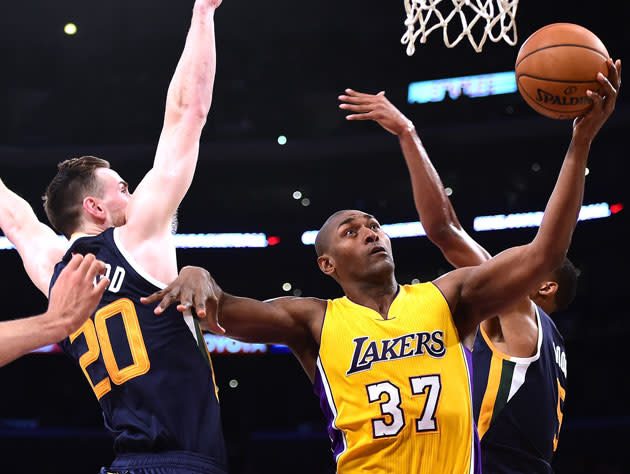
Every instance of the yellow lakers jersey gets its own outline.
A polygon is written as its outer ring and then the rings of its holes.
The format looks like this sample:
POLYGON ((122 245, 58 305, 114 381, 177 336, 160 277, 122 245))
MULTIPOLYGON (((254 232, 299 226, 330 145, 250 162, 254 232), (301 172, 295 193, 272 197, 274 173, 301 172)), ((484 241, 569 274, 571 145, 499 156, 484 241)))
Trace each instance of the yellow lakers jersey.
POLYGON ((372 309, 357 304, 345 297, 328 301, 321 337, 321 342, 314 387, 326 417, 339 473, 401 473, 428 474, 443 473, 456 474, 477 472, 478 460, 474 456, 478 446, 473 423, 469 366, 470 352, 461 345, 448 305, 438 288, 431 283, 401 286, 385 320, 372 309))

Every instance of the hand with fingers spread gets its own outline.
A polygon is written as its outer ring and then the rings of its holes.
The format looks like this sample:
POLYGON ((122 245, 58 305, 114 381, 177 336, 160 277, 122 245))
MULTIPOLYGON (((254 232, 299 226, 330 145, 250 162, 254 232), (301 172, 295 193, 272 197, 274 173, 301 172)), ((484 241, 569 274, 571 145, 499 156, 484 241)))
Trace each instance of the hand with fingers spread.
POLYGON ((155 308, 155 314, 160 314, 175 302, 179 302, 177 310, 181 312, 194 311, 198 318, 206 318, 209 329, 213 332, 224 335, 225 329, 218 323, 218 303, 222 291, 206 269, 188 266, 182 268, 177 278, 165 288, 147 297, 140 298, 142 303, 147 304, 161 300, 155 308))
POLYGON ((96 285, 94 283, 97 275, 102 275, 105 270, 105 264, 90 254, 85 255, 75 254, 66 267, 60 274, 51 292, 46 317, 58 321, 64 329, 64 333, 59 340, 80 328, 95 310, 109 284, 109 279, 102 276, 96 285))
POLYGON ((596 79, 602 86, 602 95, 592 91, 587 91, 587 95, 592 99, 593 103, 592 107, 586 114, 575 119, 573 126, 573 132, 574 140, 579 140, 584 142, 590 144, 598 132, 614 110, 619 91, 621 84, 621 61, 618 60, 613 63, 613 59, 608 59, 607 63, 608 67, 608 78, 599 72, 596 79))
POLYGON ((374 120, 386 130, 395 135, 399 136, 405 132, 413 128, 413 123, 398 110, 385 96, 385 92, 382 91, 377 94, 370 94, 362 93, 349 89, 345 89, 346 95, 341 95, 337 98, 342 102, 338 107, 354 113, 346 116, 346 120, 374 120))
POLYGON ((84 257, 76 253, 61 273, 56 284, 51 292, 48 310, 43 314, 31 317, 0 322, 0 367, 31 351, 47 345, 57 343, 80 328, 94 312, 105 290, 109 284, 109 280, 103 277, 95 286, 94 281, 96 276, 103 273, 106 265, 90 254, 84 257))

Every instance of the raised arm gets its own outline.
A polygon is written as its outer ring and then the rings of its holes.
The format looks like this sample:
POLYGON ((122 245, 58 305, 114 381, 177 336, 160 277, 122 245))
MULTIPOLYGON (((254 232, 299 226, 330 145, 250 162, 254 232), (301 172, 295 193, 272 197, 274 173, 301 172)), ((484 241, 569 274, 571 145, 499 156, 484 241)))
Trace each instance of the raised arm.
POLYGON ((96 286, 93 280, 106 269, 104 263, 95 259, 93 255, 89 254, 84 257, 80 255, 74 255, 66 267, 61 273, 52 291, 48 308, 44 314, 22 319, 7 321, 0 323, 0 367, 25 354, 40 347, 58 342, 80 327, 90 316, 96 308, 105 290, 109 284, 109 279, 102 277, 96 286))
POLYGON ((152 168, 138 186, 131 199, 127 211, 127 225, 121 229, 125 245, 130 249, 150 238, 169 234, 172 217, 191 184, 197 162, 200 136, 211 105, 216 62, 214 24, 214 12, 222 0, 195 0, 192 21, 183 52, 176 69, 168 90, 164 123, 152 168))
POLYGON ((435 281, 448 300, 456 320, 460 334, 464 338, 472 333, 480 321, 509 309, 521 297, 534 291, 542 280, 561 263, 566 254, 582 203, 587 159, 592 141, 614 109, 620 83, 621 64, 619 60, 615 65, 609 61, 609 79, 598 73, 598 81, 603 85, 604 97, 594 93, 589 94, 593 101, 593 107, 587 114, 574 122, 573 136, 554 189, 546 207, 541 225, 533 241, 526 245, 509 249, 476 267, 456 270, 435 281))
POLYGON ((456 267, 477 265, 489 259, 490 255, 463 229, 457 217, 438 174, 433 166, 412 122, 399 111, 385 96, 384 91, 374 95, 357 92, 351 89, 346 89, 346 95, 339 96, 340 108, 353 112, 345 118, 349 120, 374 120, 386 130, 397 136, 410 174, 415 204, 420 220, 429 239, 440 248, 446 259, 456 267))
POLYGON ((49 285, 52 277, 55 264, 61 260, 67 249, 67 244, 49 227, 38 220, 30 205, 23 199, 8 188, 0 178, 0 227, 6 236, 15 246, 21 258, 28 275, 38 289, 48 297, 49 285))

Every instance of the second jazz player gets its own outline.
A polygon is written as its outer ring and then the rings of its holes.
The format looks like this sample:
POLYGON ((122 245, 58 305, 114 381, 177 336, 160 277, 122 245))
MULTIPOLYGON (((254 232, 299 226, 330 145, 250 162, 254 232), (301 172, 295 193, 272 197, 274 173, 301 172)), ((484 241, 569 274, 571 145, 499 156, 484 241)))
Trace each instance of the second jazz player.
POLYGON ((202 473, 223 474, 226 470, 226 457, 218 402, 211 363, 198 327, 190 316, 185 319, 176 311, 156 317, 150 309, 139 303, 139 296, 163 287, 177 275, 176 253, 171 231, 172 217, 191 184, 197 163, 200 136, 211 104, 215 71, 214 13, 222 0, 196 0, 186 43, 168 90, 164 122, 153 165, 131 196, 127 184, 104 160, 93 157, 74 158, 63 162, 46 191, 45 208, 51 224, 70 240, 70 249, 62 243, 51 229, 39 222, 26 202, 3 186, 0 192, 2 229, 18 249, 29 275, 39 289, 47 293, 74 253, 91 253, 106 264, 106 275, 111 281, 95 313, 84 325, 61 342, 62 349, 77 361, 102 408, 105 424, 114 437, 115 460, 107 472, 151 473, 156 468, 161 473, 202 473))

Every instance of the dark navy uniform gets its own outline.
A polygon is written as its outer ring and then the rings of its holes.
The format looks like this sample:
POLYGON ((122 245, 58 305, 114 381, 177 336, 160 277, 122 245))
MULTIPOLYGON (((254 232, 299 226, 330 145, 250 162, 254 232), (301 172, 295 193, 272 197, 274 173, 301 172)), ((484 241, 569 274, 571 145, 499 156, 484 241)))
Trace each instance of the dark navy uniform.
POLYGON ((92 253, 106 264, 110 284, 95 313, 80 329, 61 342, 61 346, 81 367, 102 407, 105 425, 115 437, 114 448, 117 457, 110 470, 134 472, 138 469, 163 463, 181 468, 181 472, 224 473, 226 468, 226 457, 218 401, 211 362, 199 327, 191 316, 184 318, 173 306, 158 316, 153 313, 154 305, 141 305, 139 298, 166 287, 142 270, 118 242, 116 229, 111 228, 98 235, 81 237, 74 241, 62 261, 55 268, 51 287, 74 253, 92 253))
POLYGON ((533 357, 525 358, 511 357, 498 351, 480 327, 476 338, 473 353, 474 380, 473 395, 473 407, 481 441, 482 462, 484 474, 503 473, 552 473, 551 463, 558 441, 566 391, 566 357, 563 339, 551 318, 537 307, 538 333, 538 351, 533 357))

